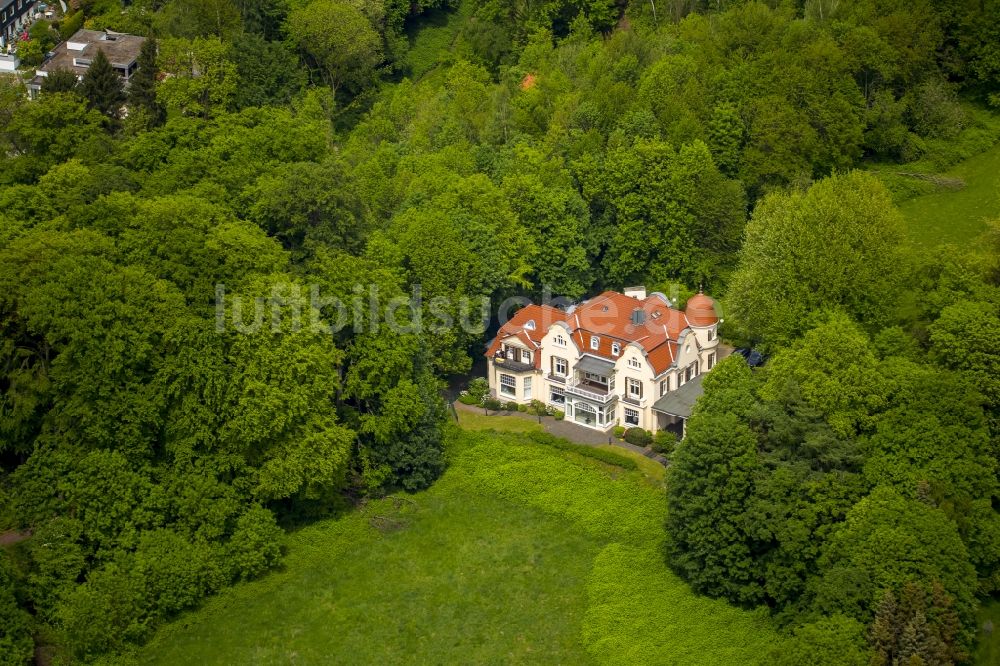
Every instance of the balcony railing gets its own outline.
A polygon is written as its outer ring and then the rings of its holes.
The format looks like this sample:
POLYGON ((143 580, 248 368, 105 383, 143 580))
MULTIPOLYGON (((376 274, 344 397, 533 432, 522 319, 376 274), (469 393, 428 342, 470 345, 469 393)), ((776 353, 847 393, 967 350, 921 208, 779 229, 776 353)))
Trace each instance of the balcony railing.
POLYGON ((500 355, 496 355, 493 360, 496 365, 512 372, 523 372, 534 371, 534 365, 512 360, 500 355))
POLYGON ((567 392, 602 404, 608 403, 616 398, 615 394, 605 388, 577 379, 573 379, 567 385, 567 392))

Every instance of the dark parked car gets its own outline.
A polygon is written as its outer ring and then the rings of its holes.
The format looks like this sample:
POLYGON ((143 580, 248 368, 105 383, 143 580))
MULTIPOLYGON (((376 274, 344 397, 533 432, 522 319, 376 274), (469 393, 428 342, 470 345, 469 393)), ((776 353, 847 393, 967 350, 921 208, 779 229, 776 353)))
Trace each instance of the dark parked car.
POLYGON ((754 349, 748 348, 739 348, 733 352, 743 357, 746 361, 749 367, 754 368, 762 366, 766 361, 766 357, 760 352, 754 349))

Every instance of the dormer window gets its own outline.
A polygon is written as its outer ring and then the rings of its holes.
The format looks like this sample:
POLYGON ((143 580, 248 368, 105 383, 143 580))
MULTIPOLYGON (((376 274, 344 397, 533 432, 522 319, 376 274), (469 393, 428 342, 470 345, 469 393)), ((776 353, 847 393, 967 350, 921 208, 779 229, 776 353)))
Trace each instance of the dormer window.
POLYGON ((530 320, 525 323, 524 328, 527 330, 535 330, 536 326, 535 322, 534 320, 530 320))
POLYGON ((629 359, 628 364, 631 368, 637 369, 641 369, 642 365, 640 361, 634 357, 629 359))
POLYGON ((555 345, 561 347, 566 347, 566 339, 560 334, 555 337, 554 342, 555 345))
POLYGON ((590 348, 593 350, 598 350, 600 346, 600 338, 597 336, 591 336, 590 341, 590 348))
POLYGON ((613 356, 619 356, 621 352, 621 347, 619 343, 618 342, 614 342, 613 344, 612 342, 611 352, 613 356))

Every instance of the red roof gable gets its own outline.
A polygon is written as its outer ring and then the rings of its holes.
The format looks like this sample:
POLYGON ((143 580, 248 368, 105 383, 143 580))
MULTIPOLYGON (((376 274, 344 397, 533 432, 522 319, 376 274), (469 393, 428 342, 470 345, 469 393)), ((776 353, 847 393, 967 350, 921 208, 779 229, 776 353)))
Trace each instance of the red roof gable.
MULTIPOLYGON (((562 321, 568 326, 571 338, 582 352, 614 361, 623 353, 627 344, 634 343, 643 348, 655 374, 661 374, 673 364, 677 356, 679 336, 690 326, 685 313, 674 308, 661 296, 655 294, 641 300, 614 291, 607 291, 578 305, 568 313, 546 305, 530 305, 520 310, 502 327, 487 353, 492 356, 499 348, 502 340, 515 335, 529 348, 538 349, 542 339, 552 324, 562 321), (633 323, 633 313, 638 310, 643 311, 642 324, 633 323), (593 335, 599 338, 598 349, 590 348, 593 335), (622 352, 617 355, 612 354, 612 345, 617 342, 622 352), (525 326, 534 322, 534 329, 525 326)), ((540 368, 540 355, 535 354, 535 366, 540 368)))
MULTIPOLYGON (((564 312, 551 306, 531 304, 517 311, 511 319, 503 325, 487 351, 487 356, 493 357, 499 349, 503 340, 513 336, 520 340, 529 349, 536 352, 540 347, 541 341, 551 325, 559 321, 564 321, 566 316, 564 312)), ((541 355, 536 353, 533 357, 533 361, 536 368, 540 368, 541 355)))

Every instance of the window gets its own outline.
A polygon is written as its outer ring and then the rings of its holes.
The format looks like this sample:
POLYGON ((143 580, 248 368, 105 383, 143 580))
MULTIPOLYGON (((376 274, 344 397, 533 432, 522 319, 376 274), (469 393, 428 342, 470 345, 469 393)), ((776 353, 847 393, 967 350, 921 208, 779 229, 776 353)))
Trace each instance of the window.
POLYGON ((628 408, 624 408, 624 420, 626 425, 633 426, 639 426, 639 412, 636 410, 628 408))
POLYGON ((593 351, 599 349, 600 344, 600 340, 598 336, 591 336, 590 341, 590 347, 593 351))
POLYGON ((712 370, 715 364, 716 360, 716 354, 717 353, 713 352, 709 354, 707 361, 707 369, 712 370))
POLYGON ((552 357, 552 371, 554 375, 565 376, 568 374, 568 363, 566 359, 556 357, 552 357))
POLYGON ((502 374, 499 376, 500 382, 500 393, 505 395, 512 396, 516 396, 516 379, 512 375, 502 374))
POLYGON ((708 340, 711 341, 715 340, 716 336, 716 332, 714 328, 713 329, 709 329, 708 334, 708 340))
POLYGON ((560 405, 564 405, 566 401, 565 395, 561 393, 555 391, 551 391, 550 396, 550 403, 560 405))
POLYGON ((536 326, 535 322, 534 320, 530 320, 525 323, 524 328, 527 330, 535 330, 536 326))
POLYGON ((641 401, 643 392, 642 382, 636 379, 630 378, 626 379, 627 393, 628 397, 641 401))
POLYGON ((611 352, 613 356, 619 356, 621 352, 621 347, 619 343, 615 341, 612 345, 611 352))
POLYGON ((586 380, 592 382, 602 384, 607 384, 609 379, 605 376, 592 373, 588 372, 585 372, 585 376, 586 380))
POLYGON ((685 346, 685 353, 689 353, 691 349, 691 346, 689 341, 685 346))
POLYGON ((524 399, 532 399, 532 377, 524 377, 524 399))
POLYGON ((532 361, 531 352, 522 350, 520 353, 520 363, 531 364, 532 361))
POLYGON ((629 367, 636 369, 642 369, 642 363, 638 359, 634 358, 630 358, 628 363, 629 367))
POLYGON ((566 347, 566 339, 560 334, 555 337, 554 342, 555 345, 561 347, 566 347))
POLYGON ((665 395, 670 389, 670 382, 669 378, 660 381, 660 396, 665 395))

